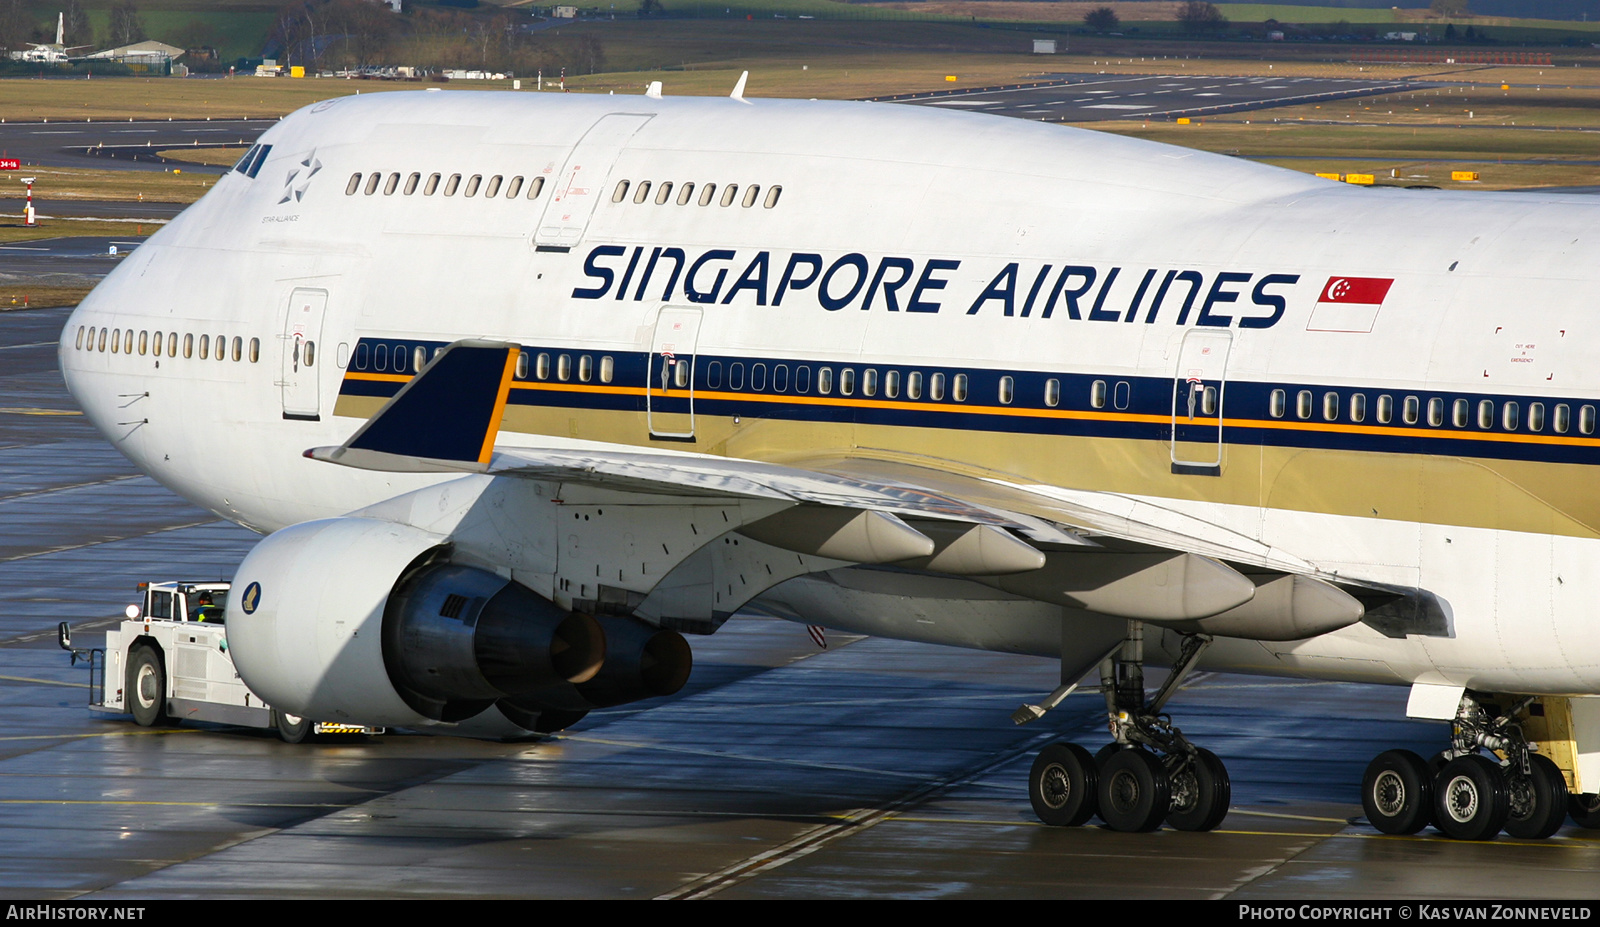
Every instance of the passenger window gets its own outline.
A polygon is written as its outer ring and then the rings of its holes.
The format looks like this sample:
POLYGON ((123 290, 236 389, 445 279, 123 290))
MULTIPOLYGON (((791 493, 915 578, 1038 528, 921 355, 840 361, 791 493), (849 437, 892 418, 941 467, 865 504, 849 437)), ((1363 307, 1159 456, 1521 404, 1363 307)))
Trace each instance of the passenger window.
POLYGON ((655 205, 664 205, 668 203, 670 199, 674 183, 670 182, 663 182, 659 187, 655 200, 655 205))
POLYGON ((1056 378, 1049 378, 1045 384, 1044 399, 1046 406, 1051 407, 1055 407, 1059 404, 1060 394, 1060 381, 1056 378))
POLYGON ((1116 410, 1126 410, 1130 404, 1131 394, 1131 384, 1127 381, 1118 381, 1115 385, 1113 392, 1113 405, 1116 410))
POLYGON ((1501 422, 1504 429, 1508 431, 1516 431, 1520 423, 1520 407, 1518 402, 1506 402, 1502 408, 1501 422))
POLYGON ((523 380, 527 380, 531 367, 531 361, 529 353, 524 352, 519 352, 514 375, 516 379, 523 380))
POLYGON ((114 329, 110 341, 110 346, 112 354, 120 353, 121 333, 121 329, 114 329))
POLYGON ((1299 419, 1304 420, 1311 418, 1313 400, 1312 393, 1308 390, 1302 390, 1297 393, 1297 401, 1296 414, 1299 419))
POLYGON ((1527 421, 1529 430, 1533 432, 1542 432, 1545 425, 1545 407, 1543 403, 1534 402, 1530 404, 1527 421))
POLYGON ((390 174, 384 188, 384 195, 392 195, 398 187, 400 179, 400 174, 396 172, 390 174))
POLYGON ((315 362, 316 347, 313 341, 308 340, 304 343, 303 358, 304 366, 308 368, 313 367, 315 362))
POLYGON ((1481 400, 1478 405, 1477 424, 1480 429, 1490 430, 1494 428, 1495 413, 1494 402, 1490 400, 1481 400))
POLYGON ((1206 386, 1202 392, 1201 397, 1201 404, 1202 414, 1209 416, 1216 416, 1218 408, 1218 391, 1216 387, 1210 386, 1206 386))
POLYGON ((248 357, 250 363, 258 363, 260 354, 260 343, 259 338, 252 338, 249 343, 249 350, 248 357))
POLYGON ((953 397, 956 402, 963 402, 967 401, 969 389, 969 382, 967 374, 957 374, 954 379, 954 388, 953 397))
POLYGON ((199 342, 199 348, 198 357, 203 360, 208 358, 208 352, 210 341, 209 335, 201 334, 199 342))
POLYGON ((489 180, 484 192, 485 198, 492 198, 497 196, 503 181, 502 175, 493 175, 489 180))
POLYGON ((481 175, 474 175, 468 180, 464 195, 466 197, 473 197, 477 192, 481 183, 482 179, 481 175))
POLYGON ((782 186, 772 186, 768 192, 764 204, 764 208, 770 209, 776 207, 782 192, 782 186))
POLYGON ((701 193, 698 203, 701 207, 708 206, 714 198, 716 186, 713 182, 713 184, 706 184, 701 193))
POLYGON ((550 355, 547 353, 541 353, 537 355, 535 368, 537 380, 545 380, 549 379, 550 373, 550 355))
POLYGON ((825 366, 818 369, 818 393, 825 395, 832 393, 833 377, 833 372, 831 368, 825 366))
POLYGON ((614 189, 612 200, 613 203, 621 203, 626 197, 630 184, 629 180, 620 180, 614 189))
POLYGON ((374 370, 381 372, 387 372, 389 360, 388 346, 384 344, 379 344, 374 349, 374 370))
MULTIPOLYGON (((579 357, 578 379, 582 382, 587 382, 591 381, 593 374, 593 363, 592 356, 586 354, 579 357)), ((685 365, 680 363, 680 367, 685 365)))
POLYGON ((1107 386, 1107 382, 1103 380, 1096 380, 1091 384, 1090 399, 1091 408, 1098 409, 1104 408, 1106 402, 1107 386))
POLYGON ((737 391, 743 389, 744 383, 745 365, 741 362, 737 362, 730 365, 729 374, 729 384, 730 388, 737 391))
POLYGON ((840 393, 844 396, 850 396, 854 394, 856 382, 856 371, 852 368, 843 368, 840 372, 840 393))
POLYGON ((885 373, 885 397, 892 399, 898 398, 900 391, 900 385, 901 375, 899 371, 892 370, 885 373))
POLYGON ((151 354, 159 358, 163 351, 163 333, 157 331, 152 333, 151 354))
POLYGON ((456 193, 459 187, 461 179, 461 174, 452 174, 446 183, 444 193, 447 197, 452 196, 456 193))
POLYGON ((346 191, 346 195, 354 195, 359 188, 362 176, 361 172, 353 173, 347 184, 346 191))
POLYGON ((1286 412, 1287 402, 1286 391, 1282 389, 1275 389, 1271 391, 1269 398, 1269 415, 1274 418, 1283 418, 1286 412))
POLYGON ((442 176, 438 173, 431 173, 424 190, 424 195, 431 196, 435 194, 442 176))
POLYGON ((643 204, 647 202, 651 188, 651 182, 647 181, 642 181, 638 186, 633 199, 634 204, 643 204))
POLYGON ((869 368, 863 371, 862 382, 862 390, 864 395, 868 397, 873 397, 877 394, 879 374, 876 368, 869 368))
MULTIPOLYGON (((219 361, 225 361, 227 349, 227 336, 218 334, 215 339, 215 358, 219 361)), ((131 353, 131 343, 129 347, 131 353)))
POLYGON ((1014 397, 1014 378, 1011 376, 1002 376, 999 382, 998 397, 1000 404, 1011 404, 1014 397))
POLYGON ((1428 409, 1427 416, 1429 426, 1437 427, 1443 424, 1444 416, 1444 402, 1442 398, 1434 397, 1428 401, 1428 409))
POLYGON ((102 353, 106 352, 108 333, 108 329, 102 327, 99 332, 98 343, 98 351, 102 353))
POLYGON ((794 388, 797 393, 805 393, 809 391, 810 370, 809 366, 801 365, 797 365, 794 374, 794 388))
POLYGON ((531 200, 535 199, 539 196, 544 184, 544 178, 541 176, 535 176, 529 183, 527 198, 531 200))
POLYGON ((75 342, 75 349, 80 350, 82 349, 85 335, 85 326, 80 325, 77 331, 75 342))
POLYGON ((907 374, 906 389, 906 394, 908 399, 917 400, 922 398, 922 384, 923 376, 920 371, 912 371, 907 374))
POLYGON ((1566 404, 1557 404, 1554 410, 1553 423, 1553 429, 1556 433, 1563 434, 1567 433, 1570 427, 1570 407, 1566 404))
POLYGON ((243 354, 243 340, 240 336, 235 336, 232 341, 232 350, 231 352, 233 361, 237 362, 241 361, 243 354))
POLYGON ((514 176, 508 185, 506 196, 509 199, 515 199, 519 194, 525 179, 521 176, 514 176))
POLYGON ((736 197, 738 189, 738 184, 729 184, 725 189, 720 204, 723 207, 728 207, 733 203, 736 197))
POLYGON ((370 353, 369 346, 364 342, 358 342, 355 353, 354 366, 356 370, 364 370, 368 369, 370 362, 370 353))
POLYGON ((684 388, 689 387, 691 363, 688 359, 679 359, 674 365, 674 385, 679 388, 684 388))
POLYGON ((686 205, 691 201, 693 192, 695 187, 695 183, 689 182, 684 184, 675 203, 680 206, 686 205))
MULTIPOLYGON (((420 374, 427 361, 427 351, 425 347, 419 345, 413 348, 412 357, 412 370, 420 374)), ((519 352, 519 364, 524 364, 523 357, 519 352)))
POLYGON ((758 199, 760 189, 759 185, 752 185, 747 188, 741 204, 743 208, 749 208, 754 206, 758 199))
POLYGON ((187 359, 192 358, 194 345, 194 337, 192 333, 185 333, 183 341, 183 356, 187 359))
POLYGON ((1404 400, 1403 409, 1403 417, 1405 424, 1412 425, 1418 422, 1420 410, 1420 401, 1418 397, 1414 396, 1406 396, 1404 400))
POLYGON ((138 353, 142 356, 147 353, 148 339, 148 332, 144 330, 139 331, 138 346, 138 353))
POLYGON ((1595 427, 1596 412, 1594 405, 1584 405, 1580 408, 1579 419, 1579 430, 1581 434, 1588 435, 1594 433, 1595 427))
POLYGON ((413 172, 408 176, 404 190, 404 194, 408 196, 414 194, 420 182, 421 176, 419 172, 413 172))
POLYGON ((930 376, 930 399, 937 401, 943 401, 945 392, 945 375, 941 372, 936 372, 930 376))
MULTIPOLYGON (((767 368, 765 364, 758 363, 751 366, 750 385, 751 390, 759 392, 766 388, 767 368)), ((775 392, 786 392, 788 385, 789 371, 787 365, 775 365, 772 372, 772 387, 775 392)))
POLYGON ((381 180, 381 174, 375 172, 369 175, 364 190, 364 195, 373 195, 376 191, 381 180))
POLYGON ((601 357, 600 368, 600 382, 604 383, 608 383, 612 382, 614 370, 614 358, 608 354, 601 357))
POLYGON ((1470 410, 1470 403, 1465 399, 1455 399, 1452 404, 1452 426, 1458 428, 1463 428, 1467 426, 1469 422, 1470 410))
POLYGON ((1362 393, 1356 393, 1351 396, 1350 405, 1350 419, 1352 422, 1359 423, 1363 422, 1366 416, 1366 396, 1362 393))
POLYGON ((560 381, 568 381, 571 376, 571 360, 570 355, 564 354, 560 354, 557 360, 557 379, 560 381))
POLYGON ((1380 394, 1377 401, 1377 421, 1382 424, 1387 424, 1392 420, 1393 414, 1393 401, 1391 396, 1387 394, 1380 394))

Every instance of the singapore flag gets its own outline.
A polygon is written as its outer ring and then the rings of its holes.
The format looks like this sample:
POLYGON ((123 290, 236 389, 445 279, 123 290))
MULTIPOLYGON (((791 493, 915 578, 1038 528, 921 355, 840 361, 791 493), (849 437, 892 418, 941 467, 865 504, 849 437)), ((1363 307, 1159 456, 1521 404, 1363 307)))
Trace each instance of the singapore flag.
POLYGON ((1312 331, 1355 332, 1371 332, 1378 313, 1393 282, 1393 278, 1335 277, 1328 278, 1306 329, 1312 331))

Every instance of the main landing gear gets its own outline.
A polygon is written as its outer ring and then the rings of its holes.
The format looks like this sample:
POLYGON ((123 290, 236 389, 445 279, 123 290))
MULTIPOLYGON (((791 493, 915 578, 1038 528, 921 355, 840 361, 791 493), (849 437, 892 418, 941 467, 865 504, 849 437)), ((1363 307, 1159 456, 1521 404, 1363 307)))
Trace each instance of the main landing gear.
MULTIPOLYGON (((1053 826, 1079 826, 1097 814, 1111 829, 1127 832, 1153 831, 1164 822, 1179 830, 1208 831, 1219 825, 1230 807, 1231 789, 1226 767, 1212 752, 1192 745, 1161 711, 1212 639, 1203 635, 1188 635, 1166 682, 1148 701, 1144 687, 1142 622, 1130 622, 1128 637, 1099 664, 1113 741, 1093 756, 1076 743, 1054 743, 1041 750, 1029 774, 1029 793, 1033 808, 1043 822, 1053 826)), ((1075 683, 1056 690, 1043 707, 1025 706, 1012 717, 1019 723, 1039 717, 1077 687, 1075 683)))
POLYGON ((1534 752, 1515 718, 1533 702, 1532 696, 1516 702, 1503 710, 1473 693, 1464 694, 1452 725, 1451 747, 1428 761, 1408 750, 1389 750, 1371 761, 1362 782, 1362 803, 1368 819, 1381 833, 1414 834, 1430 823, 1447 836, 1465 840, 1489 840, 1500 832, 1523 839, 1542 839, 1555 834, 1569 813, 1582 826, 1600 826, 1600 813, 1594 823, 1585 823, 1582 805, 1586 799, 1598 805, 1594 795, 1570 797, 1562 771, 1547 757, 1534 752))

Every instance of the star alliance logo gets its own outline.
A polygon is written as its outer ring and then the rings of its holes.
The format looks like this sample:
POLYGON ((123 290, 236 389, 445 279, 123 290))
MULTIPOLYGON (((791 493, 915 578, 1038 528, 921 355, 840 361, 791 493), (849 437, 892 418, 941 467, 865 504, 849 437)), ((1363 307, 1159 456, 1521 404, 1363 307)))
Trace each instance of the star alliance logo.
POLYGON ((313 150, 287 174, 282 198, 278 201, 279 205, 292 201, 299 202, 303 197, 312 179, 322 168, 321 162, 317 159, 313 150))

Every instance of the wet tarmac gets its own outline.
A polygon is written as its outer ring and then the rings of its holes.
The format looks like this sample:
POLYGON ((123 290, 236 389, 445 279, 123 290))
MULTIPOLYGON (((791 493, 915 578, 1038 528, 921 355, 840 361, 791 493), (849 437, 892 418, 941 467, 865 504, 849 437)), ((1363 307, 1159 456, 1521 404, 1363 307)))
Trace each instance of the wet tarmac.
POLYGON ((562 736, 535 743, 496 743, 398 733, 364 740, 290 746, 260 731, 196 724, 150 730, 87 711, 89 672, 55 647, 55 623, 72 621, 77 647, 95 646, 143 580, 228 577, 255 537, 177 498, 135 470, 78 416, 55 368, 55 343, 65 310, 0 313, 0 707, 0 896, 13 899, 310 898, 1339 898, 1594 897, 1600 868, 1600 832, 1564 828, 1553 840, 1472 842, 1381 836, 1359 819, 1358 782, 1368 759, 1389 747, 1437 751, 1444 728, 1403 719, 1404 689, 1198 674, 1171 706, 1177 724, 1228 763, 1235 807, 1216 833, 1118 834, 1099 827, 1043 828, 1029 809, 1025 777, 1035 749, 1054 737, 1103 743, 1100 697, 1079 693, 1034 725, 1013 726, 1009 712, 1053 688, 1057 671, 1050 661, 833 635, 821 651, 799 624, 741 616, 714 636, 693 638, 697 670, 679 696, 594 713, 562 736))

